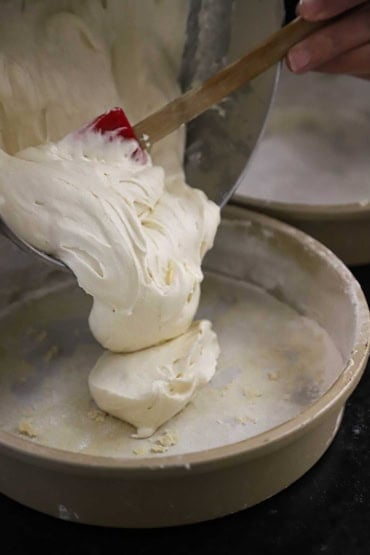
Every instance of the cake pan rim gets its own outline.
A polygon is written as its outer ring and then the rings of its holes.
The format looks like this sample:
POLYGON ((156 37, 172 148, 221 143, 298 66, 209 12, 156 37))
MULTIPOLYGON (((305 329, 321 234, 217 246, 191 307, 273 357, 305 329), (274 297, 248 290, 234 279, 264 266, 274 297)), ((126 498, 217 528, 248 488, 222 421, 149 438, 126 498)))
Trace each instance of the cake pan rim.
POLYGON ((294 218, 300 218, 304 220, 329 221, 342 221, 365 220, 370 217, 370 200, 366 204, 354 203, 332 204, 316 204, 312 205, 303 203, 289 203, 281 201, 254 198, 246 195, 241 195, 236 192, 232 200, 232 205, 242 207, 250 211, 257 210, 266 210, 270 212, 269 216, 274 218, 282 215, 294 218), (274 212, 274 216, 270 215, 274 212))

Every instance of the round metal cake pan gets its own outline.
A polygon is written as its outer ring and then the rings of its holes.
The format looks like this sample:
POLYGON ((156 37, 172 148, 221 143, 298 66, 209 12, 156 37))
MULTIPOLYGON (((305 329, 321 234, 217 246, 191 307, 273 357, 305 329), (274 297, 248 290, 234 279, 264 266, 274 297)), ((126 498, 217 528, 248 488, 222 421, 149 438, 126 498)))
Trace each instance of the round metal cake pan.
POLYGON ((370 135, 369 128, 369 82, 352 77, 309 73, 298 77, 283 67, 274 104, 265 133, 249 167, 234 198, 237 203, 284 221, 306 232, 327 246, 347 265, 370 264, 370 240, 369 163, 368 148, 370 135), (343 98, 351 98, 351 102, 343 104, 343 98))
POLYGON ((292 419, 247 439, 215 448, 177 455, 166 454, 160 457, 124 458, 90 455, 47 447, 0 428, 0 491, 11 498, 37 510, 64 519, 87 524, 121 527, 159 527, 193 523, 212 519, 251 507, 287 487, 315 464, 331 443, 339 426, 346 401, 360 380, 368 358, 370 325, 368 308, 360 286, 345 266, 326 248, 303 233, 273 219, 236 207, 228 207, 214 247, 207 259, 206 266, 211 273, 221 266, 236 279, 248 281, 263 288, 298 311, 317 321, 328 333, 343 357, 343 366, 337 369, 337 376, 330 388, 292 419))
POLYGON ((234 202, 247 208, 258 211, 287 223, 307 233, 325 245, 331 250, 347 265, 362 265, 370 263, 370 205, 349 204, 345 205, 314 205, 287 203, 253 198, 243 195, 235 194, 234 202))

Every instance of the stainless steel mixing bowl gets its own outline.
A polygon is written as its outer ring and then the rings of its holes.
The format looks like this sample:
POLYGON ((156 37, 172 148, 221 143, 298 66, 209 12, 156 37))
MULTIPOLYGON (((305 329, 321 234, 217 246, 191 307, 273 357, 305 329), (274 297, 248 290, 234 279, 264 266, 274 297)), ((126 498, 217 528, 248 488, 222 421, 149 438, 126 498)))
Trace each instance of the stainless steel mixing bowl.
MULTIPOLYGON (((189 184, 205 191, 208 197, 222 206, 230 196, 231 190, 236 188, 243 179, 250 158, 263 129, 276 85, 278 69, 273 68, 188 125, 185 159, 185 168, 187 180, 189 184)), ((179 80, 184 90, 196 83, 204 80, 223 66, 238 58, 278 28, 282 24, 284 12, 282 0, 215 0, 189 0, 189 6, 187 24, 187 38, 179 75, 179 80)), ((4 222, 0 220, 0 230, 20 247, 39 255, 45 260, 61 267, 65 267, 63 263, 31 246, 13 233, 4 222)), ((143 7, 141 14, 145 15, 145 0, 142 0, 143 7)), ((168 34, 172 33, 174 29, 168 28, 168 34)))
MULTIPOLYGON (((210 198, 222 206, 230 188, 237 187, 242 182, 254 149, 263 130, 277 82, 278 68, 273 68, 230 96, 213 109, 209 110, 188 125, 185 164, 187 180, 189 184, 205 191, 210 198)), ((192 82, 203 81, 223 65, 234 61, 267 37, 282 24, 284 15, 282 0, 236 0, 229 2, 222 0, 192 0, 190 4, 190 13, 188 21, 188 41, 185 50, 180 78, 185 89, 192 82), (197 17, 192 14, 195 10, 197 17), (188 47, 189 42, 193 48, 188 47)))

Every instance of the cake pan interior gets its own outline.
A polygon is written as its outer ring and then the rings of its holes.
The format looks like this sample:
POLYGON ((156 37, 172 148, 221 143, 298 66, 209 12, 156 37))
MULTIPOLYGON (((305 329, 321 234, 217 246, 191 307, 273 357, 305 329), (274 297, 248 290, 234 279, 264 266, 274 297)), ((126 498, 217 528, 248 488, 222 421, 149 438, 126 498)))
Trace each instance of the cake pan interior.
MULTIPOLYGON (((31 468, 37 485, 36 467, 45 481, 45 465, 53 466, 53 488, 70 469, 79 484, 85 471, 93 478, 95 472, 113 480, 120 496, 117 478, 121 471, 125 480, 131 480, 137 471, 147 481, 155 470, 160 472, 159 483, 173 475, 174 469, 188 475, 207 474, 207 464, 213 477, 215 468, 239 464, 241 459, 269 458, 260 451, 267 448, 275 453, 316 425, 326 428, 310 460, 301 449, 296 455, 298 475, 292 467, 289 476, 262 490, 248 502, 237 500, 230 487, 230 503, 221 504, 216 513, 211 504, 201 514, 186 517, 181 511, 181 495, 174 516, 137 517, 134 524, 128 510, 118 517, 99 514, 79 517, 80 521, 114 525, 163 525, 202 520, 230 512, 257 502, 286 486, 317 460, 333 438, 345 401, 359 380, 367 358, 369 327, 368 310, 361 289, 345 266, 328 250, 307 236, 281 223, 240 208, 227 208, 215 246, 206 259, 206 273, 199 316, 211 319, 218 334, 222 352, 216 376, 183 411, 148 439, 138 440, 131 437, 134 430, 128 425, 98 411, 88 395, 87 376, 101 350, 88 331, 87 320, 90 302, 69 275, 52 269, 17 251, 5 239, 1 243, 2 259, 8 262, 1 268, 0 361, 0 465, 4 472, 0 485, 3 492, 33 507, 63 517, 57 506, 69 506, 62 501, 50 504, 37 489, 37 498, 18 488, 13 473, 20 473, 23 481, 31 468), (329 427, 324 414, 334 414, 329 427)), ((85 513, 80 507, 68 515, 85 513)), ((73 502, 78 505, 84 497, 83 493, 73 502)), ((63 486, 63 496, 68 496, 68 487, 63 486)), ((48 488, 45 497, 50 497, 52 489, 48 488)))
MULTIPOLYGON (((100 412, 89 397, 86 377, 102 350, 90 333, 86 322, 91 302, 70 276, 50 270, 23 256, 19 259, 31 264, 27 270, 13 268, 3 272, 8 298, 1 312, 0 327, 1 344, 0 359, 1 370, 0 413, 1 429, 35 443, 63 450, 99 456, 131 458, 135 460, 198 452, 246 440, 296 417, 325 393, 338 378, 351 359, 354 343, 359 332, 359 287, 348 271, 327 251, 307 238, 269 229, 255 216, 242 221, 224 221, 214 249, 206 260, 206 275, 198 316, 212 320, 219 337, 222 353, 215 378, 197 396, 186 409, 164 426, 150 439, 138 440, 131 437, 134 430, 128 425, 100 412), (170 431, 173 437, 170 446, 165 436, 170 431)), ((228 209, 230 216, 239 210, 228 209)), ((13 248, 4 242, 3 249, 13 248)))
POLYGON ((367 81, 351 77, 310 73, 302 76, 292 75, 286 68, 282 71, 275 101, 264 137, 255 153, 248 172, 240 183, 235 199, 239 203, 287 222, 301 229, 325 244, 347 264, 365 264, 370 262, 370 189, 368 176, 370 167, 368 148, 370 133, 370 106, 369 99, 370 85, 367 81), (351 97, 351 101, 344 104, 342 99, 351 97))

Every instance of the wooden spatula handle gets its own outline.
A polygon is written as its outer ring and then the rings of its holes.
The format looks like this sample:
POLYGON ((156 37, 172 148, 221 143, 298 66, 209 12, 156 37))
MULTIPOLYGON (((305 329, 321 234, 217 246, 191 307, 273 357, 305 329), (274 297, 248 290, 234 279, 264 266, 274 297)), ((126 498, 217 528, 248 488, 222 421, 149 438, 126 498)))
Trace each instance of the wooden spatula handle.
POLYGON ((148 135, 150 144, 152 144, 174 131, 183 124, 187 123, 246 83, 259 75, 282 59, 287 53, 291 47, 325 24, 321 22, 308 22, 299 17, 272 35, 265 41, 240 59, 229 65, 197 87, 189 91, 168 104, 163 108, 140 122, 134 127, 134 131, 139 140, 148 135))

